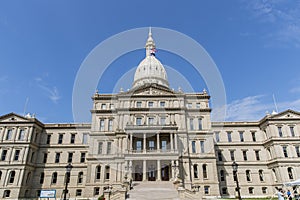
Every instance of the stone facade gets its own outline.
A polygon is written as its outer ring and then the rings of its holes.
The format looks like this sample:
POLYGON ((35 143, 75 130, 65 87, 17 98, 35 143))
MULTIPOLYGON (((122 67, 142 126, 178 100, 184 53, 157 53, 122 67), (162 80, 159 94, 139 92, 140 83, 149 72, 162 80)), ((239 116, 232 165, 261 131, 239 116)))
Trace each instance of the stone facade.
POLYGON ((187 93, 171 90, 168 85, 166 73, 162 65, 151 51, 155 48, 155 44, 150 33, 146 46, 146 57, 137 69, 133 86, 131 90, 114 94, 105 94, 95 93, 93 97, 93 107, 91 111, 92 120, 90 124, 44 124, 34 117, 30 116, 22 116, 12 113, 0 117, 0 185, 0 197, 6 199, 29 198, 39 198, 41 190, 56 190, 56 198, 62 198, 67 178, 65 166, 69 163, 73 165, 68 183, 68 198, 77 199, 95 199, 108 191, 114 192, 126 190, 126 185, 131 182, 146 181, 172 182, 180 193, 187 191, 203 198, 222 197, 236 197, 236 185, 233 175, 232 164, 235 160, 239 165, 237 176, 240 183, 242 197, 265 197, 273 195, 275 186, 280 186, 285 182, 296 180, 300 171, 299 163, 300 159, 300 113, 290 110, 277 114, 268 115, 259 121, 253 122, 211 122, 209 102, 210 97, 206 91, 198 93, 187 93))

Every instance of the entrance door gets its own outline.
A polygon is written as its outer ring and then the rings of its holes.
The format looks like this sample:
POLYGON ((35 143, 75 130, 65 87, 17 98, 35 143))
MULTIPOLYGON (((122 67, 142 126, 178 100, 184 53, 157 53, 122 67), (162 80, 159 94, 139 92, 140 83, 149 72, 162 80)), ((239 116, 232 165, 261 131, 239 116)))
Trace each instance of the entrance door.
POLYGON ((134 181, 142 181, 143 175, 142 171, 142 167, 140 165, 136 165, 135 168, 134 177, 134 181))
POLYGON ((169 181, 169 173, 170 167, 168 165, 164 165, 161 170, 161 175, 162 181, 169 181))
POLYGON ((152 165, 150 165, 148 169, 148 181, 155 181, 156 179, 155 167, 152 165))

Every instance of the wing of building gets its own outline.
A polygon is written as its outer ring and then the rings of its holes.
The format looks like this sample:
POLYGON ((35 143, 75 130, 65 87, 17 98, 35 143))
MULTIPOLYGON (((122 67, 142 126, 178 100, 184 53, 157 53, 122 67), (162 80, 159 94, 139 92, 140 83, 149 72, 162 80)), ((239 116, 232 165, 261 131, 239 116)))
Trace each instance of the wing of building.
POLYGON ((210 97, 206 91, 198 93, 185 93, 170 89, 165 69, 155 55, 155 44, 150 31, 146 46, 146 54, 136 70, 132 87, 129 91, 116 94, 105 94, 95 93, 93 97, 93 107, 91 111, 92 121, 88 124, 44 124, 34 117, 28 115, 24 117, 14 113, 7 114, 0 117, 0 196, 6 199, 29 198, 36 198, 46 191, 55 191, 57 199, 62 198, 67 181, 68 183, 68 198, 77 199, 83 198, 96 199, 108 190, 111 196, 126 193, 129 189, 128 184, 139 182, 158 182, 172 183, 181 195, 191 198, 236 197, 236 179, 233 173, 233 160, 238 164, 237 176, 239 183, 241 195, 245 197, 268 197, 275 193, 274 187, 300 178, 300 113, 292 110, 288 110, 277 114, 271 114, 256 122, 211 122, 209 102, 210 97), (68 177, 65 166, 70 162, 73 167, 68 177))

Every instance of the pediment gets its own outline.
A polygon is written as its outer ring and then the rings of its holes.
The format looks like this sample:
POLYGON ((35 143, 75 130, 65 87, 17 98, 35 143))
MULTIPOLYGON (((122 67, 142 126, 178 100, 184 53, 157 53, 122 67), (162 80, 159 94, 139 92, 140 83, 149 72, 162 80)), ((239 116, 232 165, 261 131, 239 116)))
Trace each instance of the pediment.
POLYGON ((287 110, 285 111, 271 116, 273 117, 270 118, 275 119, 286 119, 299 118, 300 120, 300 113, 292 110, 287 110))
POLYGON ((0 122, 28 122, 31 120, 27 118, 17 114, 13 113, 10 113, 2 116, 0 116, 0 122))
POLYGON ((133 90, 128 91, 127 93, 133 95, 176 95, 177 93, 173 91, 168 88, 158 85, 154 84, 150 84, 148 85, 142 86, 133 90))

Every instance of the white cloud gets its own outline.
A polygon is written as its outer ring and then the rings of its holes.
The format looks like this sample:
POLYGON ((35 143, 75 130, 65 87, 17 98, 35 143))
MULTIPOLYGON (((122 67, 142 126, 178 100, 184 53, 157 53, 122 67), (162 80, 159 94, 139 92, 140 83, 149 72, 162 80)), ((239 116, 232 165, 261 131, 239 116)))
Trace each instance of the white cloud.
POLYGON ((255 20, 259 21, 263 23, 268 23, 270 26, 269 33, 263 36, 271 39, 276 42, 272 45, 281 45, 292 44, 296 47, 300 47, 300 3, 296 1, 274 0, 268 0, 270 1, 262 0, 254 0, 248 1, 242 0, 243 3, 246 3, 247 7, 252 13, 255 19, 255 20))
POLYGON ((54 86, 54 87, 47 86, 45 85, 47 84, 43 83, 43 79, 39 77, 37 78, 35 78, 36 84, 37 82, 37 86, 41 88, 45 93, 48 98, 54 103, 57 103, 58 101, 61 97, 59 94, 59 93, 58 89, 54 86))
MULTIPOLYGON (((257 95, 255 96, 250 96, 240 99, 235 100, 230 103, 226 105, 227 110, 226 117, 226 121, 257 121, 264 117, 266 113, 267 112, 271 113, 273 110, 277 110, 274 104, 273 99, 271 96, 263 95, 257 95)), ((278 111, 281 112, 290 109, 298 111, 300 110, 300 99, 296 99, 296 100, 277 102, 278 111)))

